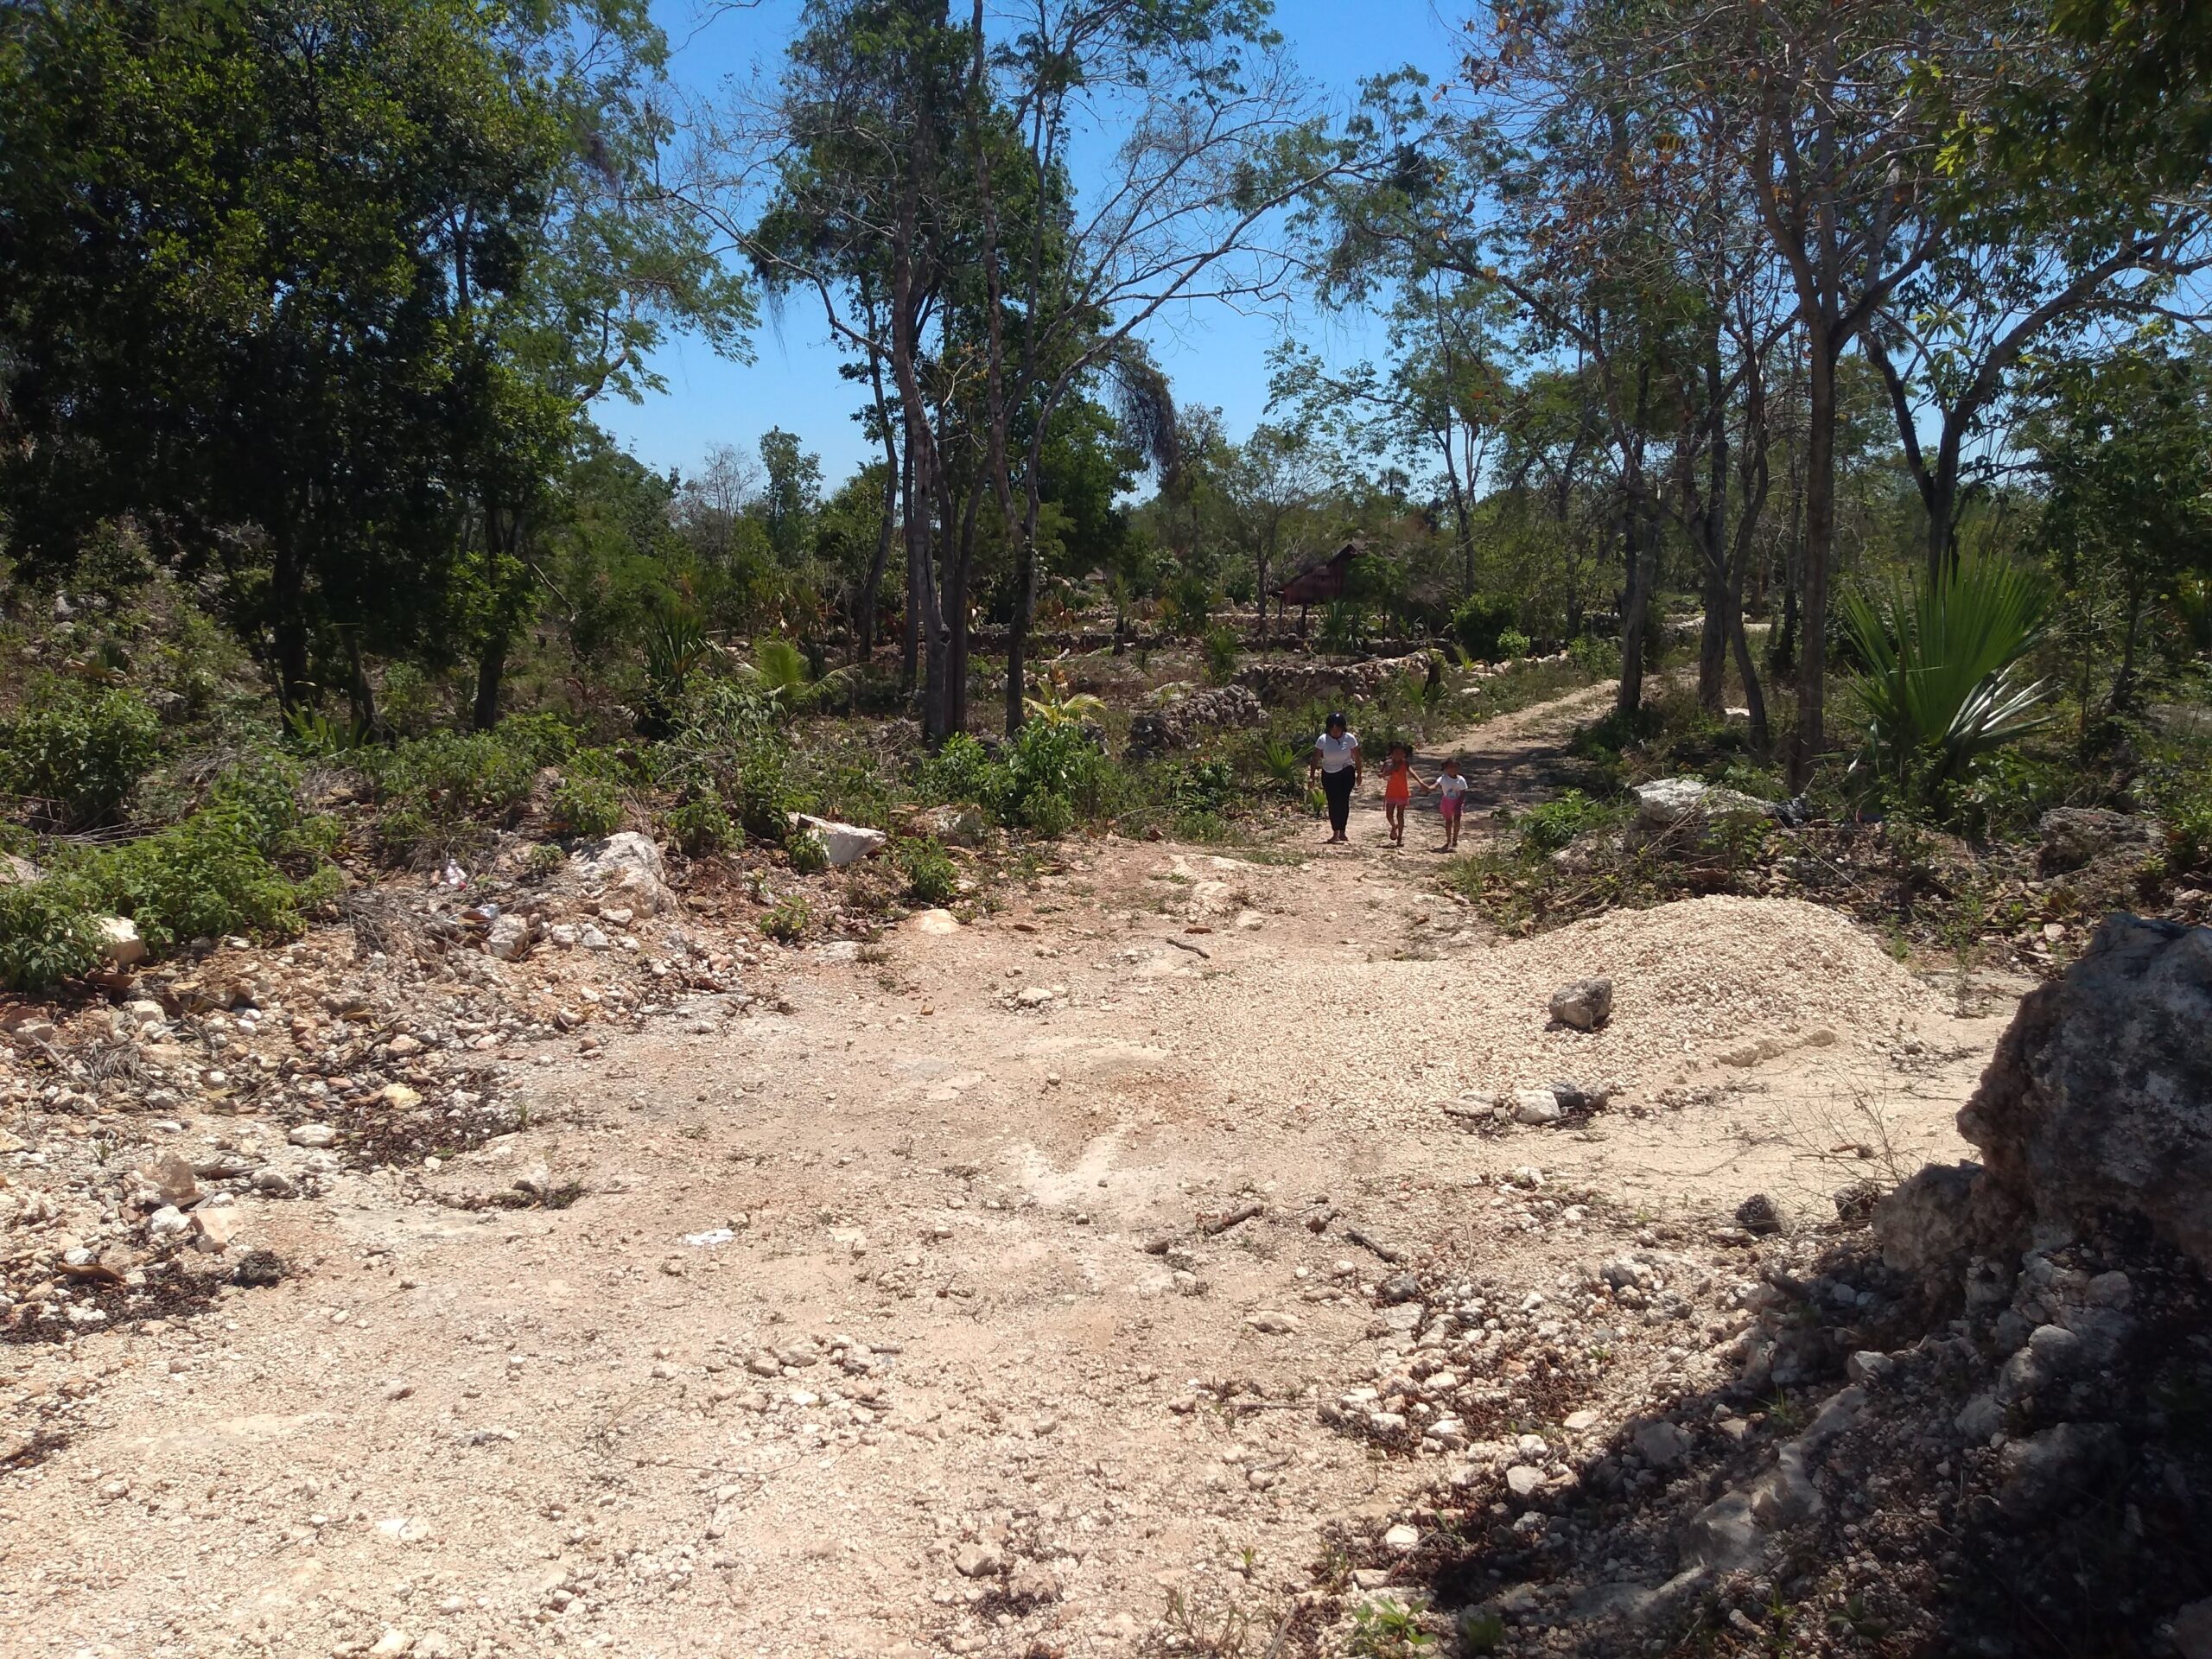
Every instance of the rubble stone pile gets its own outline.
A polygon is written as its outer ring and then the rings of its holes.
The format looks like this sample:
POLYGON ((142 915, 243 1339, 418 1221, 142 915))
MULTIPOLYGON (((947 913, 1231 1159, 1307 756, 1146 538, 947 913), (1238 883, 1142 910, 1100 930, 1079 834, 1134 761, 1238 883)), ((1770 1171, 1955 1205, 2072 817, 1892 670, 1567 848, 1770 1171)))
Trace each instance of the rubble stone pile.
MULTIPOLYGON (((521 1066, 550 1061, 552 1046, 590 1060, 608 1031, 696 1010, 702 995, 734 1014, 756 1001, 740 977, 761 959, 744 939, 703 940, 685 927, 658 849, 647 836, 626 831, 578 847, 562 869, 534 880, 491 875, 353 891, 343 902, 352 924, 273 949, 238 938, 210 941, 117 982, 108 997, 57 1006, 19 1002, 0 1016, 0 1338, 53 1341, 112 1323, 130 1324, 193 1312, 227 1283, 266 1283, 283 1270, 259 1246, 272 1206, 330 1197, 345 1178, 370 1173, 413 1191, 416 1174, 520 1128, 521 1066)), ((561 1200, 521 1185, 478 1202, 519 1206, 561 1200)))
POLYGON ((1264 702, 1272 704, 1294 703, 1334 694, 1355 699, 1376 696, 1399 679, 1427 673, 1434 658, 1432 652, 1422 651, 1399 657, 1363 661, 1257 661, 1237 669, 1234 684, 1251 690, 1264 702))
POLYGON ((1605 1655, 1677 1650, 2017 1655, 2079 1651, 2196 1659, 2212 1652, 2212 1292, 2206 1279, 2212 1120, 2212 931, 2115 916, 2067 975, 2027 998, 1959 1123, 1982 1161, 1926 1168, 1873 1206, 1856 1187, 1836 1194, 1837 1223, 1821 1232, 1776 1236, 1746 1226, 1745 1325, 1713 1386, 1656 1400, 1571 1465, 1472 1467, 1409 1522, 1417 1542, 1361 1537, 1370 1582, 1509 1650, 1605 1655))
POLYGON ((1156 709, 1132 715, 1128 751, 1133 760, 1187 747, 1209 731, 1224 728, 1243 728, 1258 725, 1265 719, 1261 697, 1245 685, 1192 689, 1156 709))

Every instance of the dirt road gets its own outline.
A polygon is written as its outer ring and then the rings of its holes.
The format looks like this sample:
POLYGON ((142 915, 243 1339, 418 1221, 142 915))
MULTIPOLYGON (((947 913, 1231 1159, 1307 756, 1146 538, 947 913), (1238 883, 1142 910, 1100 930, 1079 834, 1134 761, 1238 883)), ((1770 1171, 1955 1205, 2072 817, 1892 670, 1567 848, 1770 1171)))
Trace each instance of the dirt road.
MULTIPOLYGON (((1716 1231, 1755 1190, 1808 1225, 1874 1123, 1904 1165, 1955 1150, 1949 1122, 2002 1018, 1964 1020, 1840 918, 1795 904, 1713 899, 1500 944, 1424 880, 1436 860, 1380 851, 1380 812, 1363 806, 1351 849, 1314 858, 1302 839, 1265 862, 1152 843, 1079 843, 988 922, 787 959, 784 1011, 735 1014, 717 997, 594 1058, 546 1046, 527 1128, 431 1170, 344 1176, 321 1199, 255 1205, 252 1234, 300 1269, 191 1322, 0 1351, 0 1393, 68 1399, 67 1445, 0 1480, 0 1650, 10 1654, 1121 1654, 1144 1651, 1175 1619, 1266 1630, 1332 1567, 1328 1522, 1377 1516, 1503 1437, 1534 1432, 1565 1458, 1661 1389, 1712 1373, 1745 1320, 1732 1301, 1746 1252, 1716 1231), (1590 1381, 1541 1396, 1514 1351, 1497 1357, 1496 1421, 1389 1451, 1331 1421, 1416 1359, 1401 1267, 1487 1287, 1503 1337, 1581 1344, 1590 1381), (1537 1130, 1471 1115, 1473 1097, 1565 1075, 1614 1085, 1612 1103, 1583 1124, 1537 1130), (1548 991, 1582 970, 1616 976, 1618 1010, 1595 1035, 1548 1027, 1548 991), (1590 1264, 1627 1254, 1648 1263, 1681 1305, 1628 1313, 1589 1294, 1590 1264), (502 1190, 543 1164, 543 1185, 582 1185, 569 1208, 469 1211, 440 1200, 502 1190)), ((1486 805, 1524 788, 1591 693, 1471 734, 1486 805)))

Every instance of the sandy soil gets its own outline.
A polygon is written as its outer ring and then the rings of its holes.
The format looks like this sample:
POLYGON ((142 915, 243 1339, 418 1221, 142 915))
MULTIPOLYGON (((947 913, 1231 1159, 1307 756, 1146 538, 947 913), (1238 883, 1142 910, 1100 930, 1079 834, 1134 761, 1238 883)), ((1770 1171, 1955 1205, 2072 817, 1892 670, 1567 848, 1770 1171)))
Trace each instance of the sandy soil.
MULTIPOLYGON (((583 1057, 564 1044, 536 1070, 529 1128, 431 1170, 342 1177, 321 1198, 255 1207, 254 1235, 300 1270, 188 1322, 0 1350, 0 1397, 66 1432, 66 1446, 0 1479, 0 1650, 9 1654, 1115 1654, 1143 1652, 1175 1627, 1249 1618, 1262 1639, 1323 1560, 1331 1520, 1382 1514, 1466 1452, 1388 1452, 1323 1421, 1318 1408, 1396 1365, 1408 1331, 1374 1293, 1395 1266, 1345 1235, 1592 1320, 1577 1289, 1592 1262, 1630 1252, 1665 1270, 1683 1308, 1605 1330, 1601 1378, 1493 1433, 1600 1433, 1656 1391, 1709 1374, 1745 1320, 1731 1295, 1749 1272, 1734 1207, 1764 1190, 1801 1226, 1822 1219, 1835 1186, 1960 1151, 1950 1122, 2011 1007, 2000 994, 1963 1019, 1955 986, 1918 982, 1845 919, 1783 901, 1707 900, 1500 944, 1432 885, 1433 818, 1417 817, 1406 851, 1383 849, 1379 803, 1364 801, 1348 849, 1300 838, 1258 861, 1159 843, 1080 842, 987 923, 812 953, 788 968, 781 1013, 698 996, 682 1017, 583 1057), (1469 1094, 1564 1075, 1617 1086, 1611 1105, 1579 1127, 1524 1128, 1464 1115, 1469 1094), (1618 1011, 1593 1036, 1546 1028, 1545 996, 1562 978, 1613 973, 1618 1011), (472 1212, 441 1201, 504 1188, 537 1165, 584 1190, 568 1209, 472 1212), (1201 1224, 1256 1205, 1262 1213, 1215 1235, 1201 1224)), ((1483 810, 1541 791, 1546 753, 1602 690, 1496 722, 1465 739, 1483 810)))

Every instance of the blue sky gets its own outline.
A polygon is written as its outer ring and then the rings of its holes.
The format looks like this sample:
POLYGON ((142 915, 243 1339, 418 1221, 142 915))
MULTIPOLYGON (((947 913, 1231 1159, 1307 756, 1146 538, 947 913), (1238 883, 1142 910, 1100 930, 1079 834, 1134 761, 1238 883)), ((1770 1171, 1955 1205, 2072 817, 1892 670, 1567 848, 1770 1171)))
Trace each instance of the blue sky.
MULTIPOLYGON (((642 460, 656 468, 692 469, 711 444, 729 443, 750 450, 769 428, 783 426, 822 455, 825 479, 834 485, 864 458, 859 429, 851 418, 856 388, 836 374, 838 359, 819 321, 795 304, 783 318, 766 315, 752 341, 754 361, 743 365, 721 359, 696 339, 672 338, 653 360, 668 389, 636 404, 610 398, 595 410, 600 422, 642 460)), ((1240 315, 1217 306, 1197 309, 1153 332, 1151 340, 1182 402, 1221 407, 1232 435, 1241 435, 1266 414, 1267 355, 1287 328, 1329 358, 1349 361, 1374 350, 1361 320, 1316 315, 1309 307, 1269 315, 1240 315)), ((1452 29, 1430 0, 1277 0, 1277 22, 1301 70, 1338 105, 1348 104, 1359 79, 1412 62, 1439 76, 1452 65, 1452 29)), ((701 0, 656 0, 655 13, 677 49, 671 73, 687 95, 708 96, 731 79, 770 73, 799 14, 798 0, 764 0, 754 7, 715 9, 703 23, 701 0)))

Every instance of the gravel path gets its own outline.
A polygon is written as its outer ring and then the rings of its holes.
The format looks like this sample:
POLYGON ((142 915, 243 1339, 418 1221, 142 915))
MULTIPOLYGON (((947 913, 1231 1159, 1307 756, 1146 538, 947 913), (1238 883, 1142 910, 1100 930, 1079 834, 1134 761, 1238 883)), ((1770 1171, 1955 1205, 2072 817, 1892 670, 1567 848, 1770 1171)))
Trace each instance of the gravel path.
MULTIPOLYGON (((0 1350, 0 1404, 46 1437, 0 1477, 0 1651, 10 1654, 1134 1654, 1181 1620, 1207 1630, 1242 1617, 1264 1632, 1315 1584, 1332 1520, 1376 1516, 1471 1458, 1513 1453, 1509 1425, 1385 1455, 1319 1409, 1414 1363, 1382 1251, 1490 1287, 1506 1351, 1469 1399, 1539 1423, 1555 1458, 1618 1424, 1655 1389, 1713 1374, 1747 1319, 1732 1299, 1749 1264, 1724 1227, 1740 1198, 1764 1189, 1802 1223, 1817 1219, 1854 1141, 1906 1166, 1956 1147, 1948 1123, 2002 1018, 1965 1021, 1844 919, 1801 904, 1709 899, 1499 944, 1423 879, 1433 860, 1379 850, 1380 812, 1363 811, 1350 850, 1259 861, 1119 841, 1078 844, 985 925, 897 934, 878 960, 792 960, 783 1013, 697 998, 683 1020, 537 1069, 529 1128, 429 1171, 339 1178, 321 1198, 254 1206, 251 1234, 299 1269, 274 1288, 228 1291, 197 1319, 0 1350), (1465 1094, 1565 1075, 1618 1084, 1614 1103, 1579 1128, 1526 1130, 1447 1113, 1465 1094), (1612 1023, 1590 1037, 1547 1029, 1544 998, 1560 980, 1602 970, 1619 985, 1612 1023), (1589 1262, 1635 1253, 1680 1303, 1622 1315, 1586 1295, 1589 1262), (538 1167, 584 1193, 562 1210, 455 1209, 538 1167), (1572 1396, 1538 1352, 1580 1342, 1572 1396)), ((1493 799, 1533 786, 1558 735, 1594 698, 1582 694, 1470 735, 1493 799)))

